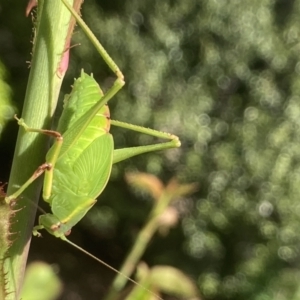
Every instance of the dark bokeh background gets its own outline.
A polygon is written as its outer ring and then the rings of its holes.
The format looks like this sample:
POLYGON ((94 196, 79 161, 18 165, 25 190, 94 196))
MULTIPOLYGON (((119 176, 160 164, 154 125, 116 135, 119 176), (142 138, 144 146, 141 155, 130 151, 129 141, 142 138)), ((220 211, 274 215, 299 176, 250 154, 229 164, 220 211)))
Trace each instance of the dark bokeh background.
MULTIPOLYGON (((165 237, 157 236, 142 258, 150 264, 168 264, 178 267, 194 278, 204 299, 255 299, 299 299, 298 285, 299 281, 300 163, 300 0, 221 1, 213 0, 93 1, 85 0, 82 16, 124 72, 126 85, 110 104, 113 118, 177 134, 183 143, 180 149, 145 155, 125 162, 114 168, 109 185, 89 215, 72 232, 72 240, 114 266, 118 267, 133 241, 151 206, 149 199, 134 195, 127 186, 123 177, 124 171, 137 170, 153 173, 166 182, 175 175, 183 182, 199 182, 199 192, 187 199, 182 199, 184 208, 180 225, 165 237)), ((0 119, 2 112, 10 116, 10 111, 1 106, 10 95, 20 113, 29 71, 25 62, 30 59, 32 21, 23 17, 27 1, 0 3, 0 80, 4 80, 12 92, 0 81, 0 119)), ((65 285, 65 299, 96 299, 113 274, 68 246, 45 234, 43 239, 33 239, 29 260, 41 259, 57 265, 65 285)), ((82 43, 72 50, 71 63, 62 94, 69 92, 71 84, 82 68, 93 74, 105 91, 114 78, 84 35, 77 28, 73 44, 82 43)), ((2 132, 0 152, 0 180, 7 181, 17 127, 12 121, 2 132)), ((147 143, 149 138, 116 129, 113 133, 118 146, 147 143)))

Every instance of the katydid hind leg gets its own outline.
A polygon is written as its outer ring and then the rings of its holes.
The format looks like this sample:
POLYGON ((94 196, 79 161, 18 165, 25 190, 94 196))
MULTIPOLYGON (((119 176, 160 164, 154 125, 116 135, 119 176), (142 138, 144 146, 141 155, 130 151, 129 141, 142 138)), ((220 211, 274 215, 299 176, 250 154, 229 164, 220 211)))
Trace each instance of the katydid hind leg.
MULTIPOLYGON (((94 116, 94 114, 118 92, 123 86, 125 84, 123 75, 119 68, 86 24, 78 14, 73 8, 66 0, 61 0, 74 17, 82 29, 93 44, 99 53, 112 71, 116 74, 117 78, 114 84, 108 91, 104 96, 91 110, 90 118, 94 116)), ((133 156, 148 152, 161 150, 180 146, 180 141, 176 136, 149 129, 144 128, 137 126, 116 121, 112 121, 113 125, 131 129, 137 131, 155 136, 160 138, 172 140, 170 142, 162 143, 158 145, 144 146, 140 147, 136 147, 129 149, 122 149, 114 151, 114 158, 113 163, 129 158, 133 156)), ((85 120, 85 123, 88 124, 88 120, 85 120)))
POLYGON ((114 154, 113 163, 116 163, 135 156, 145 153, 174 148, 180 147, 181 143, 178 137, 172 134, 167 133, 148 128, 127 123, 114 120, 110 120, 112 125, 131 130, 144 134, 145 134, 159 138, 169 140, 168 142, 164 142, 150 145, 133 147, 126 148, 122 149, 118 149, 114 150, 114 154))
POLYGON ((70 4, 65 0, 61 0, 76 20, 79 25, 96 49, 100 55, 117 77, 113 85, 105 94, 97 104, 96 103, 92 109, 91 107, 90 113, 86 114, 86 118, 80 126, 84 123, 84 124, 88 124, 89 122, 103 106, 125 85, 124 76, 119 68, 115 62, 107 52, 99 41, 83 20, 70 4))
POLYGON ((89 28, 83 20, 74 9, 66 0, 61 0, 76 20, 77 22, 90 40, 95 47, 98 52, 107 64, 109 67, 116 75, 121 82, 124 82, 124 77, 122 73, 117 65, 104 48, 98 40, 94 34, 89 28))

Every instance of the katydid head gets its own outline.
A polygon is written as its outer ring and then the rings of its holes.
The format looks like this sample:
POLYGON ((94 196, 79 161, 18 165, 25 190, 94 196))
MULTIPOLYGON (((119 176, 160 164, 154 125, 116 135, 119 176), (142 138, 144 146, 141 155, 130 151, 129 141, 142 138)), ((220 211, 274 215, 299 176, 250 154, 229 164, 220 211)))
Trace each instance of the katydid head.
MULTIPOLYGON (((51 230, 54 232, 59 230, 60 229, 61 229, 63 224, 60 222, 51 226, 51 230)), ((71 234, 71 229, 70 229, 63 233, 65 235, 63 236, 67 236, 71 234)))
POLYGON ((69 224, 65 224, 61 222, 60 221, 57 217, 52 214, 47 213, 49 214, 44 214, 39 217, 39 223, 40 225, 35 227, 35 229, 36 235, 40 235, 37 230, 39 229, 43 229, 47 230, 50 234, 55 236, 56 237, 61 238, 62 236, 66 236, 70 234, 71 230, 71 228, 69 224))

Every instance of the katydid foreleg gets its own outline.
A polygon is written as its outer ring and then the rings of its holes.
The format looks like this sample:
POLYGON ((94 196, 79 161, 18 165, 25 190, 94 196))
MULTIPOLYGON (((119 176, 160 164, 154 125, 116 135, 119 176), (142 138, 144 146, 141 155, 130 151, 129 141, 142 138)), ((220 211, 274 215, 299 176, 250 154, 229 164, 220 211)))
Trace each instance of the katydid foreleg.
MULTIPOLYGON (((38 168, 33 174, 16 192, 11 195, 6 197, 5 200, 8 204, 12 201, 18 198, 29 185, 45 172, 46 172, 46 176, 51 180, 53 172, 52 171, 55 165, 55 164, 57 157, 62 145, 62 137, 60 133, 55 131, 50 130, 46 130, 31 128, 25 123, 23 119, 18 119, 15 114, 15 119, 17 120, 19 125, 23 127, 27 132, 32 132, 41 133, 46 135, 51 136, 56 138, 56 141, 53 146, 53 149, 55 149, 54 153, 55 153, 53 157, 48 161, 40 166, 38 168)), ((45 193, 45 186, 43 190, 45 193)))

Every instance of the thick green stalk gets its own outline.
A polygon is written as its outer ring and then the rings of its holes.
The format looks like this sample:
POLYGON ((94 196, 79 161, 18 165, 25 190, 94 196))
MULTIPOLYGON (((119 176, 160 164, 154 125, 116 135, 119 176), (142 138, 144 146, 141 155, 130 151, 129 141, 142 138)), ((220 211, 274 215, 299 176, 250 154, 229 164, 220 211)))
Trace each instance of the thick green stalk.
MULTIPOLYGON (((60 0, 38 0, 38 13, 36 23, 32 61, 23 109, 22 118, 33 128, 50 128, 52 115, 55 109, 63 77, 67 67, 66 50, 68 49, 74 22, 70 22, 72 16, 60 0)), ((19 209, 11 219, 6 221, 11 225, 7 235, 12 243, 6 254, 0 258, 1 270, 0 276, 5 278, 0 281, 0 288, 6 299, 20 299, 20 294, 31 237, 31 233, 39 197, 41 180, 39 180, 28 188, 16 202, 19 209)), ((48 148, 48 142, 45 136, 32 133, 26 133, 23 128, 20 128, 18 136, 7 194, 9 195, 28 179, 40 164, 44 161, 46 152, 48 148)), ((78 10, 82 0, 76 0, 78 10)), ((68 1, 73 5, 73 0, 68 1)))

